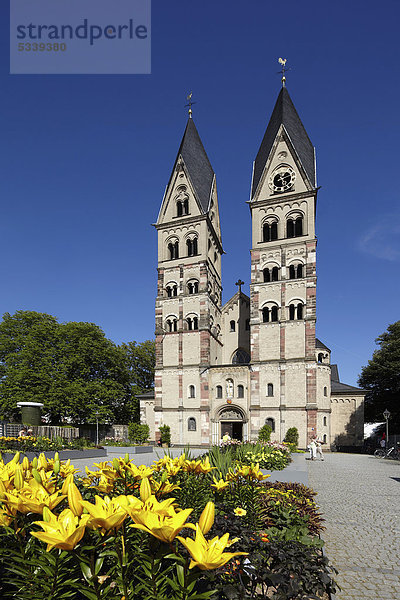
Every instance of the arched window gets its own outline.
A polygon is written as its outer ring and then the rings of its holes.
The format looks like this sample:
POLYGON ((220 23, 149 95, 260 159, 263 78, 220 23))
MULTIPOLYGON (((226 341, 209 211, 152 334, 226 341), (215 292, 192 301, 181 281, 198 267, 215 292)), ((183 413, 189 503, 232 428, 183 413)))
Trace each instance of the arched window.
POLYGON ((279 271, 278 267, 273 267, 272 270, 272 281, 278 281, 279 279, 279 271))
POLYGON ((297 319, 299 320, 303 319, 303 304, 301 303, 300 302, 297 306, 297 319))
POLYGON ((263 276, 264 282, 278 281, 279 279, 279 268, 275 266, 270 269, 266 267, 263 271, 263 276))
POLYGON ((267 386, 267 396, 272 397, 274 394, 273 389, 273 385, 272 383, 268 383, 267 386))
POLYGON ((275 220, 274 222, 268 223, 264 223, 263 225, 262 236, 262 240, 263 242, 267 242, 274 241, 278 239, 278 234, 277 223, 275 220))
POLYGON ((278 308, 277 306, 273 306, 271 309, 271 322, 277 322, 278 320, 278 308))
POLYGON ((323 353, 319 353, 318 356, 318 363, 322 363, 323 361, 324 356, 323 353))
POLYGON ((166 321, 166 331, 169 332, 177 332, 178 320, 176 317, 172 316, 170 317, 168 317, 166 321))
POLYGON ((233 398, 234 394, 234 384, 232 379, 227 379, 226 382, 226 394, 227 398, 233 398))
POLYGON ((270 426, 273 433, 274 431, 275 433, 275 420, 272 418, 268 418, 265 420, 265 424, 270 426))
POLYGON ((167 296, 168 297, 176 297, 178 293, 178 288, 177 284, 173 283, 169 283, 166 288, 167 296))
POLYGON ((194 294, 198 293, 199 289, 199 285, 198 281, 194 280, 193 281, 189 281, 187 285, 189 295, 190 294, 194 294))
POLYGON ((289 266, 289 278, 291 279, 295 279, 302 278, 303 276, 303 265, 300 263, 296 265, 293 265, 293 264, 289 266))
POLYGON ((240 398, 244 398, 244 386, 240 384, 237 387, 237 397, 240 398))
POLYGON ((326 426, 327 424, 327 418, 325 415, 323 418, 323 425, 326 426))
POLYGON ((270 311, 268 307, 264 307, 262 310, 263 320, 264 323, 270 321, 270 311))
POLYGON ((188 417, 188 431, 196 431, 196 420, 194 417, 190 417, 189 419, 188 417))
POLYGON ((326 443, 327 441, 327 436, 325 433, 323 436, 323 442, 326 443))
POLYGON ((239 348, 234 354, 232 358, 232 364, 248 364, 250 361, 250 356, 246 350, 239 348))
POLYGON ((193 256, 193 244, 191 239, 188 239, 186 243, 187 245, 187 255, 189 256, 193 256))
POLYGON ((179 258, 179 242, 177 241, 173 242, 170 242, 168 245, 169 259, 171 260, 179 258))
POLYGON ((327 388, 325 385, 323 392, 324 392, 324 396, 327 396, 327 388))
POLYGON ((234 320, 231 320, 230 323, 230 332, 235 332, 236 326, 236 324, 234 320))
POLYGON ((198 318, 197 316, 193 316, 191 317, 187 317, 186 321, 187 321, 188 326, 188 330, 190 331, 194 330, 198 330, 198 318))
POLYGON ((181 201, 178 201, 177 204, 177 216, 179 217, 183 215, 183 206, 181 201))
POLYGON ((263 268, 263 278, 264 282, 270 282, 271 280, 271 276, 269 268, 265 268, 264 270, 263 268))
POLYGON ((292 303, 292 304, 289 305, 289 320, 295 320, 295 319, 299 320, 303 319, 304 307, 303 303, 299 303, 296 305, 292 303))
POLYGON ((216 396, 217 398, 221 398, 223 397, 222 392, 222 387, 221 385, 217 385, 216 388, 216 396))
POLYGON ((195 398, 195 387, 194 385, 190 385, 188 391, 188 397, 191 398, 195 398))
POLYGON ((183 203, 183 213, 184 215, 188 215, 189 213, 189 203, 188 198, 186 198, 183 203))
POLYGON ((303 235, 303 217, 299 216, 295 218, 289 218, 287 221, 287 238, 291 238, 301 236, 303 235))

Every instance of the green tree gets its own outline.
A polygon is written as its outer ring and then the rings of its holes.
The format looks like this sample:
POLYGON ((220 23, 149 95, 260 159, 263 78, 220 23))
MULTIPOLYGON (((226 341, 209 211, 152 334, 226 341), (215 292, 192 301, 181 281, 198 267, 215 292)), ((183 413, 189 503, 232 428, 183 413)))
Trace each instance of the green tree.
POLYGON ((390 422, 392 427, 396 428, 396 432, 400 430, 400 320, 389 325, 386 331, 375 340, 380 349, 374 351, 372 358, 362 370, 358 383, 367 393, 365 400, 365 418, 366 422, 383 421, 383 413, 386 408, 391 412, 390 422))
POLYGON ((131 399, 125 408, 125 412, 131 415, 130 420, 139 421, 139 401, 137 397, 139 395, 152 390, 154 386, 155 356, 155 344, 154 340, 147 340, 140 343, 134 341, 121 345, 121 349, 125 356, 127 366, 130 375, 131 399))
POLYGON ((95 414, 98 410, 100 423, 106 420, 117 422, 119 416, 126 413, 125 407, 131 402, 130 372, 127 366, 125 353, 105 336, 102 330, 95 324, 73 322, 61 324, 51 315, 29 311, 17 311, 15 315, 5 314, 0 325, 0 418, 18 418, 17 401, 31 401, 44 402, 44 412, 52 423, 71 421, 75 424, 95 422, 95 414))

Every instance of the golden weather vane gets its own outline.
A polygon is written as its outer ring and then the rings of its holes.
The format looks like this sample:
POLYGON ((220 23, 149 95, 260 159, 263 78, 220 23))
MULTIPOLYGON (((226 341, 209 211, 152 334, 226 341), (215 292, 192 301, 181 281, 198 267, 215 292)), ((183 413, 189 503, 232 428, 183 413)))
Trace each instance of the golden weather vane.
POLYGON ((278 62, 282 67, 281 71, 277 72, 281 74, 282 74, 282 86, 285 87, 286 83, 286 78, 285 74, 287 69, 286 66, 287 59, 285 58, 280 58, 282 57, 278 58, 278 62))
POLYGON ((192 118, 192 105, 196 103, 192 101, 193 92, 192 91, 187 95, 188 104, 185 105, 185 107, 189 107, 189 112, 188 110, 189 118, 192 118))

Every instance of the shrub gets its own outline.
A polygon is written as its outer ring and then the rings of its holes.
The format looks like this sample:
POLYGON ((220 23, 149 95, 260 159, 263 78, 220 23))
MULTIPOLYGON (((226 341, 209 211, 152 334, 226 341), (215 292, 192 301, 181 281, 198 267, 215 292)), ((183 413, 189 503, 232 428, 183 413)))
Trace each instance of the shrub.
POLYGON ((160 439, 162 444, 168 444, 169 447, 171 441, 170 426, 166 425, 163 425, 159 427, 160 435, 160 439))
POLYGON ((272 428, 270 425, 266 424, 259 430, 258 439, 260 441, 270 441, 270 437, 272 432, 272 428))
POLYGON ((131 422, 128 426, 128 434, 129 440, 133 443, 139 444, 143 444, 147 442, 149 435, 149 426, 146 424, 142 424, 131 422))
POLYGON ((295 445, 296 447, 298 446, 299 436, 298 430, 296 427, 292 427, 287 430, 287 432, 285 437, 285 441, 286 443, 295 445))

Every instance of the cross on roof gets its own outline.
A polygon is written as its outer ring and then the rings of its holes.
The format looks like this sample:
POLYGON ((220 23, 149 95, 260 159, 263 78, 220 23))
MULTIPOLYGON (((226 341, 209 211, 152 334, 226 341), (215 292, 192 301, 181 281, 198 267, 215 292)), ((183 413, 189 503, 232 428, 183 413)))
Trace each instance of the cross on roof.
POLYGON ((235 284, 236 285, 239 287, 239 293, 241 293, 241 286, 244 285, 244 280, 243 282, 240 278, 235 284))

